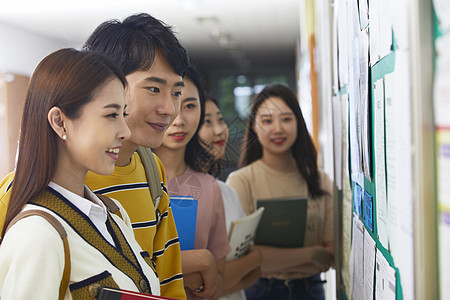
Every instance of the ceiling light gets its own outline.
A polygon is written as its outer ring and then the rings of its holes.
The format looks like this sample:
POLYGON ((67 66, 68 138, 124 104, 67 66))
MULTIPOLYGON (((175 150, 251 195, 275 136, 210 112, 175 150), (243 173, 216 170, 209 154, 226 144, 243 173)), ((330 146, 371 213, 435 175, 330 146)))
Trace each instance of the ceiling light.
POLYGON ((195 19, 200 23, 200 24, 208 26, 215 26, 219 24, 219 21, 217 17, 213 16, 200 16, 195 19))

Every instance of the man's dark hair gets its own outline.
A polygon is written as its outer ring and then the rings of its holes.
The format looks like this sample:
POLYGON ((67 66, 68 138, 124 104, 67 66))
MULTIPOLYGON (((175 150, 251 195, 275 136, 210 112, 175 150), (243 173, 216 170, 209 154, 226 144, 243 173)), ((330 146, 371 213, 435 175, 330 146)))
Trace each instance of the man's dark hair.
POLYGON ((155 52, 159 49, 165 56, 176 73, 183 77, 189 65, 189 61, 186 49, 180 44, 171 27, 159 20, 145 13, 133 15, 128 17, 121 22, 117 20, 109 20, 99 25, 85 43, 83 49, 99 52, 107 56, 111 59, 121 68, 123 73, 127 75, 136 71, 143 71, 147 70, 152 66, 155 56, 155 52))

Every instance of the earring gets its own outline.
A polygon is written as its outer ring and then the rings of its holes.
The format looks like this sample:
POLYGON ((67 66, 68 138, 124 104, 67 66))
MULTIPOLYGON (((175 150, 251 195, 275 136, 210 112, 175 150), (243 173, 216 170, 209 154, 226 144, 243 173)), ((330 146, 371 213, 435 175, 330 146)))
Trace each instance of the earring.
POLYGON ((63 140, 66 140, 67 139, 67 135, 65 133, 62 137, 63 140))

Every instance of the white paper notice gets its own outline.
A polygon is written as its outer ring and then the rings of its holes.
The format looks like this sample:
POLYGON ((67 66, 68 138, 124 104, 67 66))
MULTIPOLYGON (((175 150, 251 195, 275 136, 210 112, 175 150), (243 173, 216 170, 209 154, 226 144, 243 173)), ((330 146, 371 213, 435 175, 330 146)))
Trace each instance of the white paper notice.
POLYGON ((444 29, 450 29, 450 20, 449 16, 450 14, 450 1, 446 0, 433 0, 434 8, 441 28, 444 29))
POLYGON ((368 24, 369 19, 368 10, 368 5, 367 0, 358 0, 359 14, 360 28, 361 30, 365 29, 368 24))
POLYGON ((378 233, 378 238, 384 247, 388 249, 387 217, 386 194, 386 184, 385 153, 385 136, 384 132, 385 128, 384 124, 385 120, 384 113, 384 85, 383 78, 374 83, 374 99, 375 103, 374 112, 374 141, 375 163, 375 172, 376 180, 375 178, 376 198, 376 213, 378 233))
POLYGON ((349 97, 349 127, 350 133, 349 131, 350 141, 350 151, 352 175, 356 173, 362 173, 361 143, 361 130, 359 114, 360 110, 359 103, 359 97, 355 97, 354 92, 349 97))
POLYGON ((410 49, 409 48, 409 0, 397 0, 393 1, 390 1, 390 18, 392 23, 396 45, 397 49, 404 50, 410 49))
POLYGON ((375 272, 376 280, 375 299, 386 300, 396 300, 396 281, 395 270, 390 266, 388 262, 385 258, 381 253, 382 252, 377 252, 376 259, 376 267, 375 272))
POLYGON ((332 51, 332 56, 333 72, 332 77, 333 75, 333 94, 338 94, 339 92, 339 70, 338 65, 339 67, 338 46, 338 21, 337 14, 333 14, 333 20, 332 51))
POLYGON ((359 18, 358 4, 357 1, 347 1, 347 17, 349 33, 349 41, 351 41, 356 38, 358 37, 360 31, 359 18))
POLYGON ((390 17, 391 9, 392 8, 390 3, 394 1, 390 0, 378 0, 379 4, 378 6, 379 22, 379 50, 380 58, 383 58, 391 52, 392 42, 392 25, 390 17))
POLYGON ((349 75, 349 82, 347 90, 349 94, 350 112, 350 131, 351 153, 352 181, 355 173, 362 172, 361 141, 360 101, 359 84, 360 76, 359 53, 359 42, 358 38, 354 38, 352 42, 351 53, 349 60, 349 66, 351 71, 349 75))
POLYGON ((380 58, 380 52, 379 48, 380 42, 380 29, 379 25, 380 19, 378 11, 379 11, 379 1, 369 1, 369 24, 370 46, 370 63, 372 67, 376 62, 378 62, 380 58))
POLYGON ((360 121, 362 146, 362 160, 364 173, 367 178, 371 180, 372 176, 371 163, 372 163, 370 147, 371 147, 369 131, 370 126, 369 121, 368 79, 369 71, 368 72, 369 64, 368 49, 369 45, 368 34, 366 30, 360 32, 359 39, 359 58, 360 76, 359 83, 360 105, 361 109, 360 116, 360 121))
MULTIPOLYGON (((388 202, 388 216, 389 248, 394 259, 396 267, 399 269, 403 295, 404 299, 414 299, 414 264, 413 223, 412 170, 412 139, 410 83, 409 50, 403 51, 399 50, 395 52, 395 66, 392 80, 395 84, 394 96, 389 105, 387 112, 389 120, 395 120, 395 126, 394 137, 391 137, 391 131, 387 137, 389 145, 388 149, 394 148, 394 161, 388 161, 389 164, 393 163, 395 165, 389 167, 388 174, 388 186, 390 186, 388 202), (395 144, 391 145, 394 140, 395 144), (390 181, 395 178, 393 182, 390 181)), ((392 159, 391 155, 388 159, 392 159)))
POLYGON ((362 299, 373 299, 374 287, 375 260, 376 254, 376 243, 367 231, 365 229, 364 236, 364 295, 362 299))
MULTIPOLYGON (((394 211, 390 211, 393 207, 390 203, 390 201, 396 201, 395 199, 397 191, 397 176, 396 149, 397 145, 396 138, 396 131, 395 106, 395 73, 385 75, 385 118, 386 162, 386 180, 387 184, 386 201, 388 209, 387 210, 388 215, 386 217, 388 221, 387 228, 389 233, 389 220, 391 216, 388 214, 397 213, 394 211)), ((383 243, 383 246, 388 249, 390 248, 383 243)), ((392 235, 388 237, 388 239, 393 237, 392 235)))
POLYGON ((348 83, 349 77, 349 63, 348 65, 349 53, 348 23, 347 16, 347 1, 337 1, 338 9, 337 7, 339 13, 337 22, 338 30, 337 34, 338 42, 338 53, 339 83, 339 87, 343 87, 348 83))
MULTIPOLYGON (((332 97, 333 111, 333 130, 334 152, 334 158, 335 178, 335 182, 338 190, 342 190, 342 145, 343 130, 342 125, 342 117, 341 100, 339 96, 332 97)), ((347 134, 347 132, 344 133, 347 134)))
POLYGON ((369 59, 368 55, 369 39, 368 33, 365 29, 359 33, 359 64, 360 70, 359 68, 360 77, 359 88, 360 92, 361 102, 366 102, 368 97, 368 79, 369 59))
POLYGON ((356 214, 354 214, 353 217, 352 245, 351 255, 352 276, 352 299, 363 299, 364 289, 364 263, 363 265, 364 257, 364 226, 356 214))

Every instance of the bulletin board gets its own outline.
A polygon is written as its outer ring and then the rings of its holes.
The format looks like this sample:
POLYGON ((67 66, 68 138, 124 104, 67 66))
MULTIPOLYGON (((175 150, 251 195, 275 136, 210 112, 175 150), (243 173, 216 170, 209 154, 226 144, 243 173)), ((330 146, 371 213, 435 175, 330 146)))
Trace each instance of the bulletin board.
POLYGON ((319 142, 324 161, 331 161, 325 156, 332 156, 335 189, 336 297, 342 299, 450 299, 450 259, 448 255, 450 244, 450 140, 450 51, 450 2, 446 0, 314 0, 315 9, 316 59, 315 64, 318 75, 320 118, 328 118, 332 121, 319 122, 319 142), (332 151, 324 147, 332 141, 332 151))
POLYGON ((339 221, 338 252, 338 298, 347 299, 415 299, 415 260, 414 189, 413 112, 411 84, 410 2, 405 0, 388 1, 336 0, 334 4, 333 23, 333 57, 334 73, 333 116, 335 175, 339 221))

